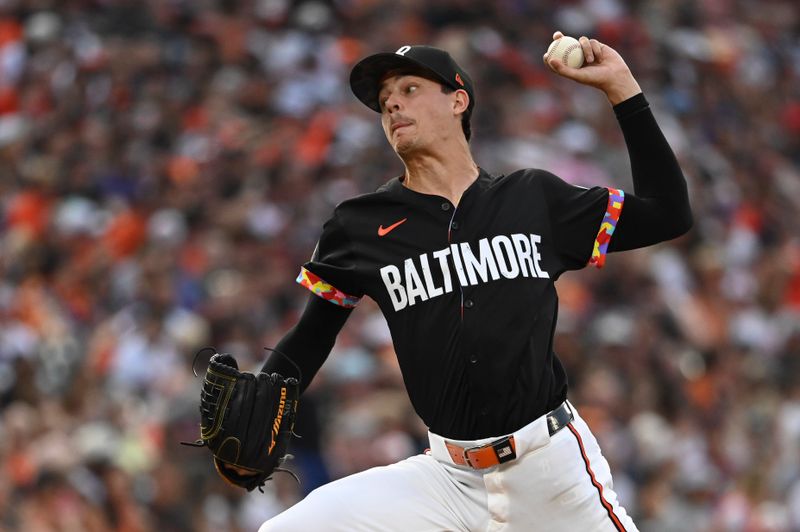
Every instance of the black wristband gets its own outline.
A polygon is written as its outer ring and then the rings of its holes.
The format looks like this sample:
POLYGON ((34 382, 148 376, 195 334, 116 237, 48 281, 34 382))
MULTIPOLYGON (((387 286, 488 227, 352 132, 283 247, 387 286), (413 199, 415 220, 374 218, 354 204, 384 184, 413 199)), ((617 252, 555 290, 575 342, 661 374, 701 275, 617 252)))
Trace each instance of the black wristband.
POLYGON ((618 121, 621 121, 631 116, 649 108, 649 103, 642 92, 641 92, 613 106, 614 112, 618 121))

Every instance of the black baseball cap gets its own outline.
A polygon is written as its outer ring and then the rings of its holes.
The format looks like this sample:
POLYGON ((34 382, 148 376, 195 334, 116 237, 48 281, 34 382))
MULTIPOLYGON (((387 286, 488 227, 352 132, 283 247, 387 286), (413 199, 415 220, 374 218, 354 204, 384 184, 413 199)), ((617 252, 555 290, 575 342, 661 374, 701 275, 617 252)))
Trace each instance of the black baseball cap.
POLYGON ((353 67, 350 76, 350 88, 357 98, 367 106, 377 112, 381 112, 378 97, 380 82, 386 73, 392 70, 408 68, 418 69, 428 74, 433 79, 456 90, 463 89, 468 93, 470 101, 468 109, 473 109, 475 100, 473 84, 470 78, 446 51, 428 45, 404 45, 393 53, 388 52, 375 54, 364 58, 353 67))

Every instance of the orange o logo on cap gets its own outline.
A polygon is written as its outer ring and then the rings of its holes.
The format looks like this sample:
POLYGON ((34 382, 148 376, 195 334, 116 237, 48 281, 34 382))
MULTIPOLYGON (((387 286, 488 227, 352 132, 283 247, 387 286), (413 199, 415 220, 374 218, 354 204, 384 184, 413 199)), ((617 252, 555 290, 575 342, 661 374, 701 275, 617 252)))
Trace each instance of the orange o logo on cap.
POLYGON ((455 80, 459 85, 464 86, 464 83, 459 73, 456 73, 455 78, 455 80))

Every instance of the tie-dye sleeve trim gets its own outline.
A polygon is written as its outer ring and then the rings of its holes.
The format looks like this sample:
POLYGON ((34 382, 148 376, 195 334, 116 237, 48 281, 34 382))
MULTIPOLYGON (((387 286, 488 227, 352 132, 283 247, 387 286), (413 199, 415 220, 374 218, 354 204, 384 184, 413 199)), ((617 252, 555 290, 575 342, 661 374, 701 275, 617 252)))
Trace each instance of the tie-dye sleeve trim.
POLYGON ((354 308, 361 298, 349 295, 337 289, 330 284, 324 281, 313 273, 303 267, 295 281, 315 294, 330 302, 346 308, 354 308))
POLYGON ((619 189, 608 188, 609 194, 606 212, 595 240, 592 255, 588 263, 600 268, 604 266, 607 252, 610 241, 620 217, 624 201, 624 191, 619 189))

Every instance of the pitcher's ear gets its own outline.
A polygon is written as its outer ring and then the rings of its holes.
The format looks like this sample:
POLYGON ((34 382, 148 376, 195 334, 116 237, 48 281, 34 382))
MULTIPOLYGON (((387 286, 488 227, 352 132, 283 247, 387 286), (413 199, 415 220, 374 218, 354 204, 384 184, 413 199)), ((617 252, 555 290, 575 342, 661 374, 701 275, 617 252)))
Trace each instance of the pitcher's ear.
POLYGON ((461 114, 467 111, 470 102, 470 98, 466 90, 460 89, 455 91, 454 110, 455 114, 461 114))

